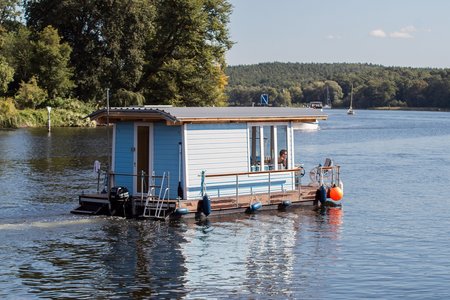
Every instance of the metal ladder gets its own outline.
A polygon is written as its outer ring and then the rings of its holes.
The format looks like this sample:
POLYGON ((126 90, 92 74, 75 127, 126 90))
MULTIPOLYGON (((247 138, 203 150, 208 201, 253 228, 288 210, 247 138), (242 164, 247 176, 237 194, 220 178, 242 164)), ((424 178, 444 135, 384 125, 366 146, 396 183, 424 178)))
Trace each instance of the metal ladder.
POLYGON ((154 174, 152 176, 152 184, 148 191, 145 204, 143 213, 143 217, 157 219, 166 219, 169 208, 169 173, 164 172, 162 176, 160 185, 156 185, 156 178, 159 177, 154 174), (156 195, 156 188, 160 189, 158 195, 156 195))

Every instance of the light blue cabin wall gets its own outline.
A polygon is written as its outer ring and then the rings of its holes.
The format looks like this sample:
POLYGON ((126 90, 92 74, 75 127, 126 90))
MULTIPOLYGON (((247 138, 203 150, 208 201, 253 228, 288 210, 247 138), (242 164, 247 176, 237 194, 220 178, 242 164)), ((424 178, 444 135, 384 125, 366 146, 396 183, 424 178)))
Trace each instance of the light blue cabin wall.
MULTIPOLYGON (((133 174, 133 166, 134 154, 132 148, 134 145, 134 123, 130 122, 122 122, 120 123, 116 123, 115 128, 115 143, 114 147, 115 151, 114 156, 114 168, 113 172, 117 174, 133 174)), ((133 176, 126 176, 120 175, 115 177, 115 186, 126 186, 131 193, 133 190, 133 176)))
MULTIPOLYGON (((233 123, 231 124, 189 124, 185 126, 186 131, 184 136, 187 173, 186 184, 188 199, 200 199, 201 171, 205 170, 207 174, 217 174, 245 172, 249 172, 249 144, 247 123, 233 123)), ((165 172, 170 174, 170 198, 175 199, 177 195, 179 164, 179 144, 182 140, 182 131, 181 126, 167 126, 164 122, 153 124, 153 169, 156 175, 161 175, 165 172)), ((135 127, 133 122, 120 122, 115 125, 115 137, 114 172, 121 174, 133 174, 134 152, 134 131, 135 127)), ((212 197, 232 195, 236 194, 235 176, 207 178, 206 182, 208 194, 212 197)), ((239 176, 240 188, 240 194, 260 193, 268 191, 268 175, 251 175, 239 176)), ((271 175, 271 191, 289 190, 293 187, 291 175, 282 173, 271 175)), ((115 177, 115 186, 126 186, 131 193, 135 194, 133 183, 133 177, 120 175, 115 177)))
POLYGON ((170 199, 177 199, 177 194, 179 166, 179 142, 181 142, 181 126, 168 126, 164 123, 154 123, 153 132, 154 137, 153 150, 153 168, 156 175, 163 175, 164 172, 169 173, 170 181, 170 188, 169 195, 170 199))

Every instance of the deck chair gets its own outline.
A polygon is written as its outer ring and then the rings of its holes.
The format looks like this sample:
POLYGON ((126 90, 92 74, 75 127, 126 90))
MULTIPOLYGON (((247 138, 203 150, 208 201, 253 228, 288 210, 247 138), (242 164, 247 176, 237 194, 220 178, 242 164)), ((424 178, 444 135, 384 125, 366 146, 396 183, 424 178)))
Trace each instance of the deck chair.
MULTIPOLYGON (((320 177, 320 170, 319 172, 320 167, 329 167, 333 166, 333 162, 331 158, 326 158, 324 164, 322 165, 320 164, 312 169, 311 170, 309 174, 311 182, 311 185, 319 185, 320 177)), ((323 177, 325 178, 332 174, 333 173, 328 170, 324 170, 322 174, 323 177)))

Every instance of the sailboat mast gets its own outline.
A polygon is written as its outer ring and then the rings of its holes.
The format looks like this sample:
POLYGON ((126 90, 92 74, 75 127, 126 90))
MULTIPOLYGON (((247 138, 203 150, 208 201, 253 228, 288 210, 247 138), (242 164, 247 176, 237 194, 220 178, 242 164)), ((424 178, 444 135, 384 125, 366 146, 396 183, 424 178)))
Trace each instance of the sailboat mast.
POLYGON ((347 112, 348 115, 353 115, 354 113, 352 106, 353 98, 353 83, 351 84, 350 99, 350 103, 349 108, 347 112))
POLYGON ((351 84, 351 88, 350 101, 350 109, 352 109, 352 105, 353 93, 353 84, 351 84))
POLYGON ((330 108, 331 107, 331 103, 329 93, 329 88, 327 84, 327 104, 330 108))

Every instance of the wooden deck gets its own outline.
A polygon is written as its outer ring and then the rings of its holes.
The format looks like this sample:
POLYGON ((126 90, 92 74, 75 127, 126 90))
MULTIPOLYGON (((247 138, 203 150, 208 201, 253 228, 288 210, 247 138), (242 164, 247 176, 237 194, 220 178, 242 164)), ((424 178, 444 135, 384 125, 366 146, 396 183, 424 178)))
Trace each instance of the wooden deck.
MULTIPOLYGON (((246 212, 252 203, 261 202, 262 206, 261 210, 277 209, 282 206, 283 201, 289 201, 293 206, 304 205, 317 205, 316 195, 317 187, 313 186, 301 186, 300 190, 281 192, 266 193, 250 195, 240 195, 237 200, 236 197, 215 197, 211 198, 211 215, 219 215, 246 212)), ((108 201, 108 194, 83 194, 79 196, 79 207, 73 210, 72 213, 85 214, 116 214, 135 217, 142 217, 146 201, 145 197, 143 198, 135 196, 125 201, 108 201), (125 213, 125 205, 128 206, 129 214, 125 213)), ((184 200, 170 199, 159 202, 171 218, 188 217, 198 217, 201 213, 201 199, 189 200, 184 200), (184 215, 176 215, 176 209, 187 209, 188 213, 184 215)), ((148 206, 156 206, 158 200, 150 200, 148 206)))
MULTIPOLYGON (((243 195, 236 199, 236 197, 219 197, 211 198, 211 207, 212 211, 216 211, 240 208, 247 208, 252 204, 259 201, 263 206, 280 205, 284 200, 288 200, 294 203, 314 202, 317 188, 309 186, 302 186, 301 193, 297 191, 279 192, 271 193, 270 196, 266 193, 250 195, 243 195)), ((198 200, 180 201, 180 208, 187 208, 191 212, 198 211, 198 200)))

